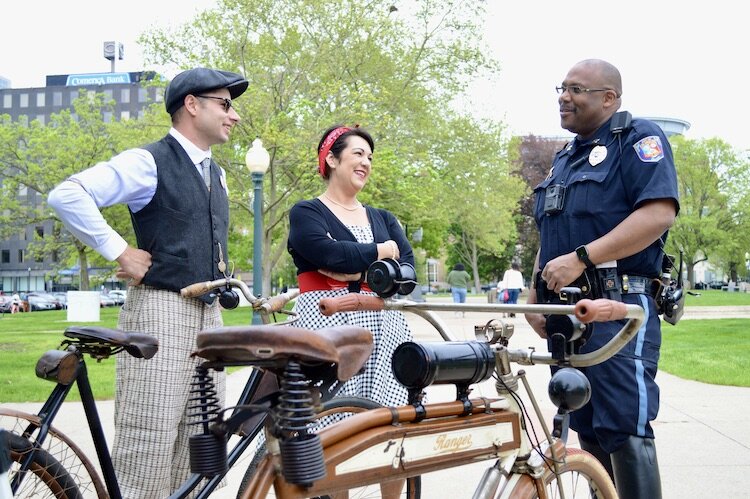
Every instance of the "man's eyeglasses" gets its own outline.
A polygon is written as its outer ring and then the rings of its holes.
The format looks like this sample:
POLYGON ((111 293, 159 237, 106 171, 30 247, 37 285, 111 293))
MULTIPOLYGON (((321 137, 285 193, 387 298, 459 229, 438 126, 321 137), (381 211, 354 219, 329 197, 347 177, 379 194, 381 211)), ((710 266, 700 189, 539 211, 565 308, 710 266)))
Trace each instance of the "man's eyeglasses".
POLYGON ((195 95, 195 97, 204 98, 214 99, 223 101, 223 107, 226 113, 227 113, 232 106, 232 100, 229 98, 219 97, 215 96, 199 95, 195 95))
POLYGON ((583 93, 598 92, 607 91, 613 89, 595 88, 586 88, 576 85, 563 85, 555 87, 558 94, 562 94, 566 91, 574 95, 579 95, 583 93))

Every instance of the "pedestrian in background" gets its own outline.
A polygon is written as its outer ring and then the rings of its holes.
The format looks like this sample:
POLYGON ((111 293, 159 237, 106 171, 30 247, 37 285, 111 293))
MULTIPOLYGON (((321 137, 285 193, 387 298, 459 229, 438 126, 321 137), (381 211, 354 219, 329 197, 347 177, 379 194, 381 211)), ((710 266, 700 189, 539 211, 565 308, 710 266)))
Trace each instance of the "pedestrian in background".
MULTIPOLYGON (((506 270, 504 273, 502 281, 502 288, 507 291, 508 297, 504 302, 510 304, 517 304, 518 298, 524 287, 524 282, 522 273, 520 271, 520 264, 513 262, 510 269, 506 270)), ((515 317, 515 313, 510 313, 510 317, 515 317)))
MULTIPOLYGON (((452 298, 454 303, 465 303, 466 301, 468 287, 471 277, 461 262, 457 262, 448 274, 446 280, 451 289, 452 298)), ((464 312, 459 312, 462 317, 464 312)))

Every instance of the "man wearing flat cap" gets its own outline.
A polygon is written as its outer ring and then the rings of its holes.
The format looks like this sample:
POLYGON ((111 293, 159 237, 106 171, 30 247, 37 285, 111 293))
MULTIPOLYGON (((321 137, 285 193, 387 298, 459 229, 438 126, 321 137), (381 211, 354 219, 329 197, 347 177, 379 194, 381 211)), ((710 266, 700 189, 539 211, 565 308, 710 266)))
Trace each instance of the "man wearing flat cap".
MULTIPOLYGON (((162 498, 168 496, 189 474, 188 437, 201 429, 187 422, 189 384, 198 361, 190 357, 197 331, 223 325, 219 307, 213 293, 197 298, 182 298, 178 291, 189 284, 223 278, 228 260, 227 245, 229 210, 224 170, 211 160, 211 145, 228 142, 231 129, 241 120, 231 103, 248 88, 248 82, 239 74, 207 68, 194 68, 178 74, 166 88, 165 105, 173 123, 165 138, 140 148, 131 149, 68 178, 51 192, 48 200, 68 229, 80 240, 120 266, 116 275, 129 281, 128 295, 120 313, 118 328, 127 331, 147 332, 159 338, 159 352, 149 361, 123 354, 116 357, 115 435, 112 456, 124 498, 162 498), (131 246, 107 224, 99 209, 118 203, 127 203, 136 235, 137 249, 131 246)), ((215 374, 215 382, 223 403, 225 378, 215 374)))

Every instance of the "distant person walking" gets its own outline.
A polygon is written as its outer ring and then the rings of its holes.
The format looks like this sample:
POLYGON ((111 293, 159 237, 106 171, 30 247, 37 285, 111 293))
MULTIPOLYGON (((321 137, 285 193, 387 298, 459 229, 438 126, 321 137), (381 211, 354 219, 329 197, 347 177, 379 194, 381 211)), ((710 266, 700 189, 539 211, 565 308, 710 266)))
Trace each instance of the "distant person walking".
POLYGON ((470 276, 468 272, 466 272, 463 264, 459 262, 454 265, 453 269, 448 274, 446 278, 447 283, 450 284, 453 301, 455 303, 465 303, 467 294, 468 284, 470 280, 470 276))
MULTIPOLYGON (((521 274, 519 264, 514 262, 512 264, 510 269, 506 270, 503 276, 501 287, 508 292, 508 298, 506 303, 513 304, 517 304, 517 300, 524 287, 524 282, 522 272, 521 274)), ((515 313, 510 313, 510 317, 515 317, 515 313)))
POLYGON ((504 273, 503 280, 505 286, 509 293, 508 303, 516 304, 519 296, 524 288, 524 278, 522 273, 520 270, 520 265, 514 262, 508 270, 504 273))

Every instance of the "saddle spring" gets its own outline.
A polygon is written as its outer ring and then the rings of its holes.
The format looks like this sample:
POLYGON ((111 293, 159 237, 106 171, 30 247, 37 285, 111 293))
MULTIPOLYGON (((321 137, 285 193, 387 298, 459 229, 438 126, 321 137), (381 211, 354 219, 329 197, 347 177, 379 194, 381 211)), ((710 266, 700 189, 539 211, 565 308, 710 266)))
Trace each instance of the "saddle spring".
POLYGON ((301 366, 298 362, 291 360, 280 378, 280 390, 279 403, 274 414, 275 428, 279 438, 283 474, 288 482, 304 486, 310 486, 314 481, 324 478, 326 474, 322 446, 319 436, 310 430, 315 420, 315 412, 313 400, 308 381, 304 375, 301 366))
POLYGON ((226 472, 228 468, 226 450, 228 438, 226 434, 215 434, 210 431, 210 423, 219 419, 220 415, 219 398, 213 381, 206 367, 200 365, 196 367, 191 385, 188 403, 190 413, 188 417, 198 419, 188 424, 195 425, 203 425, 203 432, 190 437, 190 452, 191 472, 198 473, 208 476, 212 476, 226 472))

